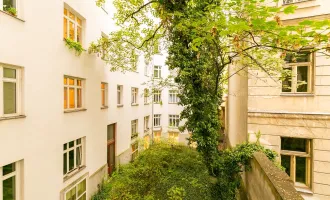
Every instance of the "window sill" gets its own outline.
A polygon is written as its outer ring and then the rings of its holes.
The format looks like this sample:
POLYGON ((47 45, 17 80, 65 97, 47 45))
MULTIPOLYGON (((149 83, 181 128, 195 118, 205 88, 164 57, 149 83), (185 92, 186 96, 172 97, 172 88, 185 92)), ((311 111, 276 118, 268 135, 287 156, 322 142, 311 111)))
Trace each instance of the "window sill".
POLYGON ((290 3, 286 3, 284 4, 283 2, 282 6, 286 6, 300 4, 307 2, 314 1, 316 0, 304 0, 302 1, 294 2, 290 3))
POLYGON ((101 109, 103 110, 104 109, 108 109, 108 106, 102 106, 101 109))
POLYGON ((123 107, 123 104, 118 104, 117 107, 123 107))
POLYGON ((144 103, 144 105, 149 105, 151 103, 144 103))
POLYGON ((88 110, 84 108, 82 109, 77 109, 69 110, 65 110, 64 113, 70 113, 77 112, 86 111, 88 110))
POLYGON ((316 96, 312 93, 300 93, 302 94, 298 93, 281 93, 280 96, 296 97, 313 97, 316 96))
POLYGON ((24 115, 19 115, 15 116, 11 116, 5 117, 0 117, 0 121, 7 120, 17 119, 26 118, 26 116, 24 115))
POLYGON ((177 103, 173 103, 169 102, 169 104, 179 104, 177 103))
POLYGON ((140 104, 136 103, 132 103, 131 106, 138 106, 140 104))
POLYGON ((132 140, 138 137, 138 135, 134 135, 136 136, 131 136, 131 140, 132 140))
POLYGON ((3 13, 18 20, 22 22, 26 22, 24 20, 19 18, 16 16, 14 16, 4 11, 0 10, 0 13, 3 13))
POLYGON ((313 194, 313 193, 310 188, 309 188, 306 186, 299 186, 295 185, 295 188, 298 192, 306 194, 313 194))
POLYGON ((63 182, 65 182, 80 172, 86 168, 86 166, 80 166, 82 167, 78 168, 72 172, 68 174, 65 176, 64 175, 63 182))

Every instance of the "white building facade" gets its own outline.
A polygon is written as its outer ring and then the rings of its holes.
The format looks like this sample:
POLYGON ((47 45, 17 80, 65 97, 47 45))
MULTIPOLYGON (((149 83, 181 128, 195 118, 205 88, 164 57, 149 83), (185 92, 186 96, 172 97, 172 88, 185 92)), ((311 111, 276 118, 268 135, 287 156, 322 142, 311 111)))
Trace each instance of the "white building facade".
MULTIPOLYGON (((97 190, 97 186, 108 173, 112 173, 116 165, 126 163, 136 156, 143 146, 137 144, 140 138, 147 140, 151 138, 152 108, 152 95, 147 98, 144 97, 145 82, 152 78, 153 65, 151 65, 148 73, 143 72, 147 69, 142 62, 139 66, 137 72, 112 72, 100 58, 83 51, 80 57, 66 46, 63 38, 68 38, 81 44, 86 50, 90 43, 96 40, 103 34, 109 33, 113 27, 111 6, 97 7, 94 0, 80 1, 67 0, 42 2, 21 0, 0 0, 0 192, 0 200, 48 200, 89 199, 97 190), (15 8, 17 15, 13 16, 7 8, 15 8)), ((177 127, 177 118, 181 110, 178 105, 172 88, 164 88, 161 94, 162 105, 154 105, 154 114, 161 115, 155 130, 161 130, 161 136, 169 136, 169 129, 172 136, 183 142, 187 134, 179 133, 177 127), (169 90, 171 90, 171 101, 169 101, 169 90)), ((164 56, 157 56, 154 61, 164 77, 169 73, 165 64, 164 56)))

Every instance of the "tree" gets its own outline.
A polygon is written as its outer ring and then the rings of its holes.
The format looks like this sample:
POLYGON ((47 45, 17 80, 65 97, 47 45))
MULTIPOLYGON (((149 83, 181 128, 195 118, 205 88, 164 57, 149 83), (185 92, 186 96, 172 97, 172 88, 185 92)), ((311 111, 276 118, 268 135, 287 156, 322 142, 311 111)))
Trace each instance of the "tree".
POLYGON ((284 8, 276 7, 278 0, 151 0, 114 0, 117 11, 115 18, 120 30, 110 33, 109 38, 103 38, 90 46, 90 52, 100 53, 103 59, 109 63, 113 70, 130 70, 135 68, 139 55, 143 53, 147 60, 159 52, 159 48, 164 48, 168 50, 167 64, 169 68, 178 70, 178 76, 174 79, 179 86, 181 103, 185 107, 180 117, 188 119, 183 128, 193 133, 192 139, 198 143, 198 151, 202 152, 210 170, 213 171, 213 164, 218 154, 218 132, 219 128, 218 113, 218 107, 221 103, 223 74, 224 69, 237 64, 242 65, 245 71, 250 68, 261 69, 271 77, 282 71, 283 60, 288 53, 297 54, 306 50, 311 52, 320 51, 326 55, 329 48, 329 28, 330 24, 328 20, 314 22, 310 20, 306 20, 294 26, 283 26, 280 17, 280 13, 291 14, 295 11, 295 6, 288 6, 284 8))

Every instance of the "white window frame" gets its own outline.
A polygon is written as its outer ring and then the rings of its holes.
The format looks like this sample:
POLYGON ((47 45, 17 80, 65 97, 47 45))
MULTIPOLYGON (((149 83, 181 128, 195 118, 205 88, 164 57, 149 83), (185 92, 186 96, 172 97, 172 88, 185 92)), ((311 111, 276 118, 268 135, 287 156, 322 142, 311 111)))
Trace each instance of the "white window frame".
POLYGON ((161 77, 161 68, 163 68, 159 65, 154 65, 153 78, 158 79, 162 78, 161 77))
POLYGON ((174 103, 175 104, 179 102, 178 91, 179 90, 169 90, 169 103, 174 103))
POLYGON ((123 85, 117 85, 117 105, 123 105, 123 85))
POLYGON ((148 115, 149 116, 145 116, 144 119, 144 132, 150 131, 148 130, 150 129, 149 126, 150 116, 148 115))
POLYGON ((158 104, 162 101, 161 94, 162 93, 161 90, 156 90, 155 88, 153 95, 153 102, 156 104, 158 104))
MULTIPOLYGON (((81 41, 78 43, 82 44, 83 32, 83 21, 79 14, 75 11, 69 7, 68 6, 64 6, 63 11, 63 16, 66 20, 67 18, 67 36, 64 38, 70 38, 70 22, 72 22, 73 23, 75 27, 74 32, 74 38, 73 40, 77 42, 78 34, 78 26, 81 30, 81 41), (70 11, 73 15, 74 13, 75 18, 74 20, 69 17, 69 15, 70 11), (68 13, 68 15, 67 17, 64 13, 64 9, 66 9, 68 13), (78 20, 78 19, 80 20, 82 25, 79 25, 78 20)), ((63 22, 64 24, 64 21, 63 22)), ((63 32, 64 34, 64 31, 63 32)))
POLYGON ((103 107, 107 107, 108 105, 108 83, 104 82, 101 82, 101 106, 103 107), (106 104, 102 105, 103 98, 102 100, 102 94, 104 91, 104 103, 106 104), (102 88, 102 84, 104 84, 104 88, 102 88))
POLYGON ((10 66, 3 64, 0 63, 0 118, 3 117, 8 117, 17 116, 21 114, 22 112, 22 108, 21 104, 22 104, 21 96, 22 92, 21 93, 22 83, 22 68, 10 66), (8 114, 4 114, 4 98, 3 93, 4 95, 3 88, 3 83, 5 82, 12 82, 16 83, 16 112, 14 113, 8 114), (4 78, 4 73, 3 75, 4 68, 12 69, 16 70, 16 79, 8 78, 4 78))
POLYGON ((138 88, 132 87, 131 90, 131 104, 133 105, 137 105, 138 103, 138 88))
POLYGON ((144 104, 148 104, 149 102, 149 89, 145 88, 144 91, 144 96, 143 94, 144 98, 144 104))
POLYGON ((66 194, 74 188, 76 187, 76 199, 74 200, 79 200, 79 198, 81 198, 85 193, 86 197, 87 200, 88 195, 88 182, 87 177, 86 177, 82 179, 73 186, 68 189, 64 192, 64 198, 62 199, 67 200, 66 198, 66 194), (79 197, 78 194, 78 185, 84 181, 86 181, 86 188, 85 192, 83 192, 79 197))
MULTIPOLYGON (((84 88, 85 83, 85 79, 69 76, 65 75, 64 78, 64 79, 66 78, 67 79, 67 83, 65 84, 63 89, 66 88, 67 90, 67 108, 64 108, 65 111, 76 110, 80 109, 84 109, 85 101, 84 102, 85 96, 85 86, 84 88), (70 98, 69 94, 70 88, 73 88, 75 93, 75 106, 74 108, 70 108, 70 98), (78 89, 81 89, 81 107, 78 107, 78 89), (69 79, 73 79, 74 81, 74 85, 70 85, 69 83, 69 79), (81 85, 79 87, 78 85, 78 81, 81 81, 81 85)), ((64 101, 63 104, 64 106, 64 101)), ((64 96, 64 93, 63 94, 64 96)))
POLYGON ((15 171, 3 176, 3 167, 7 165, 9 164, 7 164, 5 165, 0 167, 0 200, 3 200, 3 181, 9 178, 14 177, 15 177, 15 200, 22 200, 22 193, 23 189, 22 187, 22 183, 21 164, 22 161, 16 161, 18 162, 8 163, 10 164, 14 164, 15 166, 15 171))
MULTIPOLYGON (((63 155, 66 154, 67 154, 67 164, 66 168, 67 172, 66 171, 65 175, 63 171, 64 178, 65 177, 69 176, 75 172, 80 170, 81 168, 85 166, 85 138, 83 137, 84 138, 79 138, 63 144, 63 155), (70 172, 69 169, 69 152, 73 150, 74 152, 74 167, 70 172), (80 161, 81 161, 79 166, 77 166, 77 148, 81 148, 80 153, 81 153, 80 157, 80 161), (73 141, 74 143, 73 147, 69 147, 69 143, 73 141), (79 139, 81 140, 80 144, 76 144, 79 139), (67 147, 64 151, 64 146, 66 143, 67 147)), ((63 159, 63 163, 62 167, 64 165, 64 161, 63 159)))
POLYGON ((180 116, 178 115, 174 115, 170 114, 169 117, 169 127, 175 127, 175 128, 179 127, 180 120, 180 116))
POLYGON ((160 127, 161 125, 161 114, 154 114, 154 120, 153 118, 154 127, 160 127))
POLYGON ((133 139, 137 137, 138 135, 138 119, 134 119, 136 120, 132 120, 131 123, 131 139, 133 139))
POLYGON ((283 5, 285 5, 297 3, 309 1, 312 1, 310 0, 283 0, 283 5))
MULTIPOLYGON (((13 0, 14 7, 12 8, 16 8, 14 9, 19 10, 17 9, 18 7, 18 1, 17 0, 13 0)), ((3 6, 3 0, 0 0, 0 10, 4 11, 3 6)))
POLYGON ((149 64, 147 63, 145 63, 144 68, 144 74, 145 76, 149 76, 149 64))

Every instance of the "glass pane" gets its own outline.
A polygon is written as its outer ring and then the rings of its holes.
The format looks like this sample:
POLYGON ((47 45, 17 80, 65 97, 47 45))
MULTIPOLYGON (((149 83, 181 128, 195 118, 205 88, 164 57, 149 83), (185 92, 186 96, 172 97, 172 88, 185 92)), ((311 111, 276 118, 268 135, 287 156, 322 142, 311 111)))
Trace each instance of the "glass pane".
POLYGON ((81 160, 82 156, 81 147, 77 147, 76 150, 76 165, 79 166, 81 165, 81 160))
POLYGON ((77 145, 80 144, 81 144, 81 139, 77 139, 76 141, 77 145))
POLYGON ((283 80, 282 81, 282 92, 292 92, 292 69, 291 67, 289 68, 285 68, 283 72, 282 71, 282 76, 283 80))
POLYGON ((286 56, 285 61, 288 63, 306 62, 308 62, 310 61, 310 54, 309 52, 306 52, 302 53, 287 53, 286 56))
POLYGON ((64 109, 68 108, 67 107, 67 89, 65 86, 64 91, 64 109))
POLYGON ((16 69, 7 68, 3 68, 3 77, 6 78, 11 78, 16 79, 16 69))
POLYGON ((71 22, 69 22, 69 37, 71 40, 75 40, 75 24, 71 22))
POLYGON ((297 151, 302 152, 307 152, 307 141, 306 139, 294 138, 288 138, 282 137, 281 140, 281 150, 297 151))
POLYGON ((69 88, 69 107, 71 108, 75 108, 75 92, 74 88, 69 88))
POLYGON ((64 18, 63 25, 63 37, 66 38, 67 38, 67 20, 68 19, 64 18))
POLYGON ((105 89, 105 83, 101 83, 101 89, 105 89))
POLYGON ((73 168, 74 170, 74 151, 72 150, 70 151, 69 152, 69 170, 70 172, 73 168))
POLYGON ((16 8, 15 1, 13 0, 3 0, 3 10, 5 11, 12 7, 15 8, 16 8))
POLYGON ((82 107, 82 89, 77 89, 77 107, 80 108, 82 107))
POLYGON ((114 125, 112 124, 113 125, 108 125, 107 128, 107 140, 113 140, 114 138, 114 125))
POLYGON ((64 15, 67 15, 67 9, 64 8, 64 15))
POLYGON ((67 143, 63 145, 63 149, 66 150, 67 148, 67 143))
POLYGON ((77 80, 77 85, 80 86, 82 85, 82 81, 81 80, 77 80))
POLYGON ((75 20, 75 15, 74 14, 70 12, 69 15, 70 19, 75 20))
POLYGON ((300 66, 298 67, 297 68, 297 92, 308 92, 308 66, 300 66))
POLYGON ((74 79, 69 78, 69 85, 74 85, 74 79))
POLYGON ((82 25, 82 21, 77 17, 77 21, 80 26, 82 25))
POLYGON ((85 194, 78 199, 79 200, 86 200, 86 194, 85 194))
POLYGON ((12 177, 7 179, 3 181, 3 200, 15 200, 16 198, 15 193, 16 195, 15 180, 15 176, 12 177))
POLYGON ((306 181, 306 167, 307 161, 306 163, 306 158, 302 157, 296 157, 296 182, 304 183, 305 185, 306 181))
POLYGON ((115 164, 115 145, 113 144, 111 144, 109 149, 110 151, 110 163, 113 167, 115 164))
POLYGON ((78 184, 78 196, 82 195, 86 190, 86 180, 83 180, 82 182, 78 184))
POLYGON ((67 169, 67 153, 64 153, 63 156, 63 174, 66 174, 68 172, 67 169))
POLYGON ((69 148, 73 147, 74 145, 74 141, 70 141, 72 142, 69 142, 69 148))
POLYGON ((76 200, 76 187, 73 188, 69 191, 66 193, 66 200, 76 200))
POLYGON ((11 173, 15 171, 15 163, 11 163, 11 164, 4 166, 3 167, 3 176, 4 176, 11 173))
POLYGON ((102 97, 102 106, 103 106, 107 105, 105 103, 105 90, 102 90, 101 95, 102 93, 101 97, 102 95, 101 99, 102 97))
POLYGON ((67 85, 67 78, 64 77, 64 85, 67 85))
POLYGON ((291 156, 283 155, 281 155, 281 165, 285 168, 285 172, 290 176, 290 172, 291 166, 290 167, 291 156))
POLYGON ((4 104, 4 114, 11 114, 16 113, 16 83, 10 82, 3 82, 4 104))
POLYGON ((77 27, 77 42, 81 43, 82 42, 81 39, 81 28, 79 27, 77 27))

